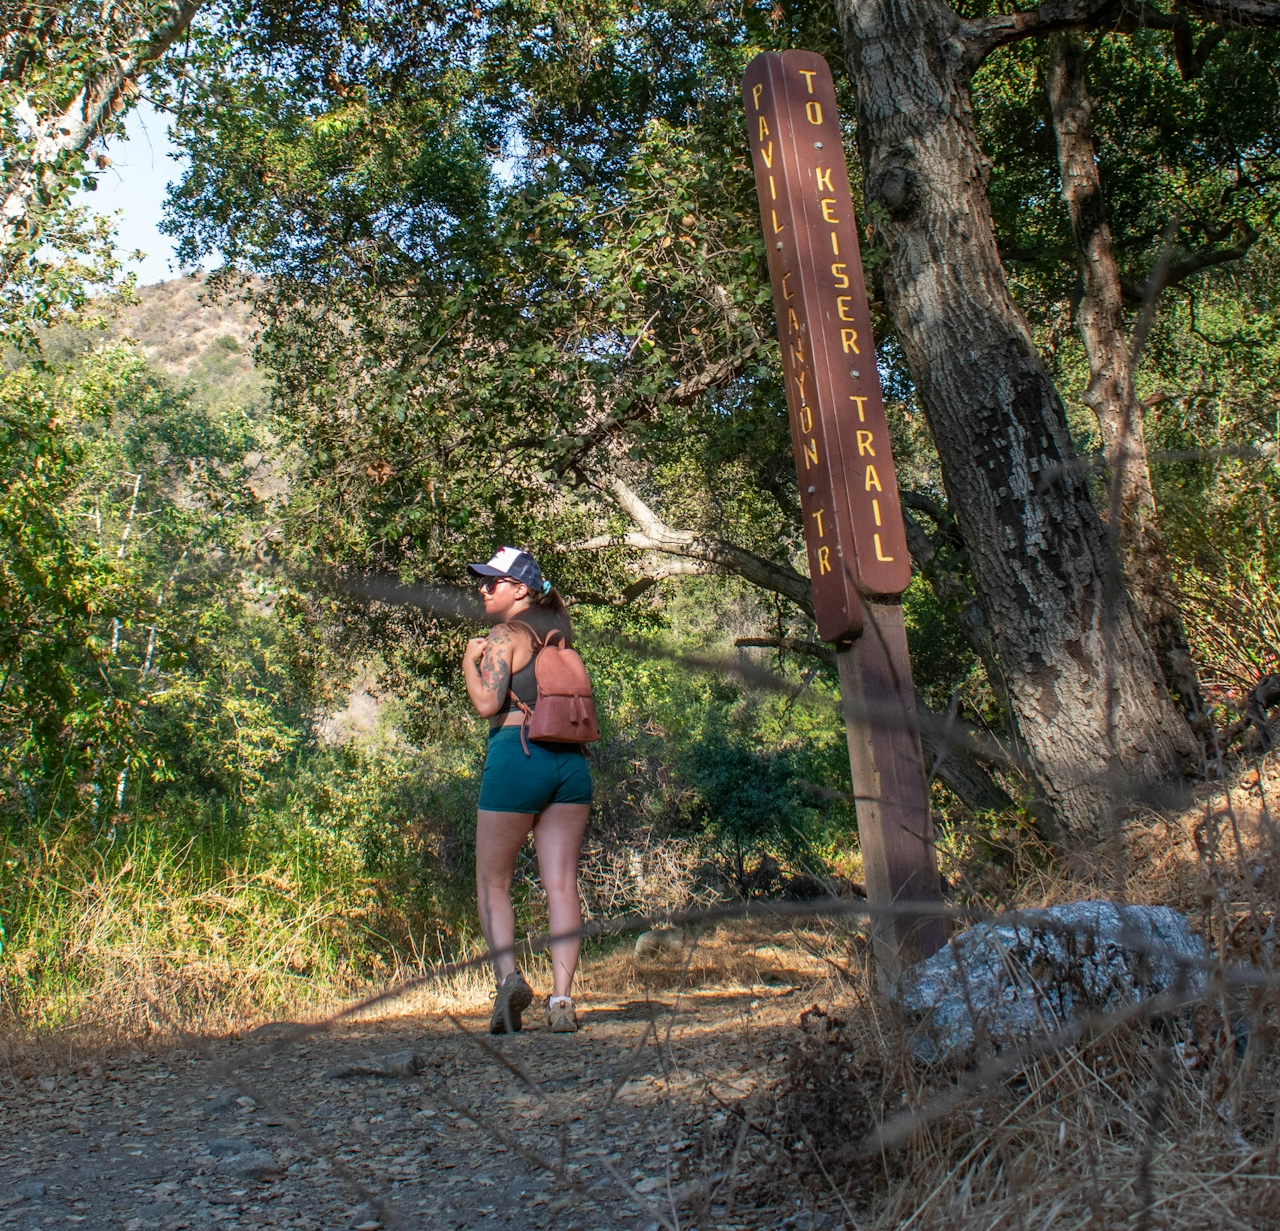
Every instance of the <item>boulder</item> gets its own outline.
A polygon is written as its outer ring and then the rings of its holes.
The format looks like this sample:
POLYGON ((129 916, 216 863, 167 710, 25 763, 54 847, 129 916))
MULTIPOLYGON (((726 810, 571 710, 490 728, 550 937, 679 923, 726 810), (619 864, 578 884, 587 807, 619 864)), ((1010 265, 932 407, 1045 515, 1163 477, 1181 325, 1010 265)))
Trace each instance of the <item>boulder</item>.
POLYGON ((1023 912, 978 924, 957 935, 949 945, 904 972, 890 994, 918 1026, 913 1043, 914 1054, 923 1061, 959 1057, 975 1046, 975 1018, 982 1022, 987 1041, 998 1049, 1033 1037, 1054 1034, 1085 1013, 1108 1013, 1171 990, 1195 995, 1203 986, 1205 950, 1183 913, 1161 906, 1118 906, 1108 901, 1083 901, 1023 912))
POLYGON ((672 953, 678 953, 683 947, 684 937, 681 929, 668 927, 649 930, 639 934, 636 940, 634 952, 636 957, 642 957, 672 953))

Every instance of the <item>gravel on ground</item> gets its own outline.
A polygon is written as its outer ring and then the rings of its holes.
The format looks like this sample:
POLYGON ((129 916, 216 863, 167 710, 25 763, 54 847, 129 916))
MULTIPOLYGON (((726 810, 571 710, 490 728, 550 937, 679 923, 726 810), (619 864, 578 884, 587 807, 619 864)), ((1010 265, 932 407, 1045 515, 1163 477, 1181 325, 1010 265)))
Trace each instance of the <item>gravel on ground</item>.
POLYGON ((708 1174, 693 1145, 768 1076, 775 1032, 786 1030, 800 1006, 787 988, 715 990, 595 1003, 577 1035, 551 1034, 534 1008, 523 1033, 494 1039, 483 1032, 488 1017, 401 1016, 349 1022, 300 1039, 283 1025, 74 1065, 0 1074, 0 1226, 25 1231, 66 1224, 131 1231, 284 1227, 325 1231, 512 1227, 583 1231, 641 1231, 689 1224, 677 1211, 701 1193, 716 1228, 778 1227, 788 1211, 744 1207, 732 1176, 708 1174))

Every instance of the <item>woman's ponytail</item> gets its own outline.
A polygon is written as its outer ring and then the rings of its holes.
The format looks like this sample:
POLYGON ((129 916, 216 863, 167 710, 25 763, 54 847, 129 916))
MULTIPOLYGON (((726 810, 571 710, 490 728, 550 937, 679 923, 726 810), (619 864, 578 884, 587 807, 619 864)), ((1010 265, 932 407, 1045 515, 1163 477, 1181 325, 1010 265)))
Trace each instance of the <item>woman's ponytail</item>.
POLYGON ((550 583, 544 582, 544 590, 540 593, 530 590, 529 599, 532 606, 558 616, 567 616, 567 607, 562 597, 556 589, 550 586, 550 583))

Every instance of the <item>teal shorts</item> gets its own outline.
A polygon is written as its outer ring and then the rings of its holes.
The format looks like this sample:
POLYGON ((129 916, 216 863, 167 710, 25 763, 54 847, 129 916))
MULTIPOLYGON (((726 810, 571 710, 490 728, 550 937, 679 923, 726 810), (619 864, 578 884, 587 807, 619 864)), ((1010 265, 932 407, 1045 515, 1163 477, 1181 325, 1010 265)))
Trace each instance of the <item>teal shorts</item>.
POLYGON ((491 730, 478 803, 479 810, 528 813, 539 813, 551 803, 590 804, 592 797, 592 780, 585 755, 578 745, 529 743, 529 756, 525 752, 519 726, 505 726, 491 730))

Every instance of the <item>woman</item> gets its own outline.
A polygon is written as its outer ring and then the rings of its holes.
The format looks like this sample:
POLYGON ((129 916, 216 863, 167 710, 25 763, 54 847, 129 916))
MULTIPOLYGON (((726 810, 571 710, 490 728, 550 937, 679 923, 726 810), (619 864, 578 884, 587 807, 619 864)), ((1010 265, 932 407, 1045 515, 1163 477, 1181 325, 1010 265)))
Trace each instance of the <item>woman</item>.
POLYGON ((571 995, 580 946, 581 909, 577 883, 578 864, 592 796, 592 783, 584 754, 578 745, 528 743, 527 750, 519 731, 525 716, 511 695, 532 709, 538 697, 533 664, 538 648, 529 629, 541 640, 554 628, 563 632, 567 644, 573 639, 565 605, 529 553, 506 546, 486 563, 467 566, 479 578, 487 618, 493 625, 488 637, 470 639, 462 667, 472 705, 490 724, 488 751, 478 804, 476 849, 478 909, 483 933, 494 958, 497 991, 489 1032, 498 1034, 521 1030, 521 1015, 535 997, 514 959, 515 920, 510 893, 517 857, 529 832, 533 832, 542 882, 548 896, 550 935, 565 937, 551 943, 554 989, 547 1006, 550 1030, 569 1033, 579 1027, 571 995))

